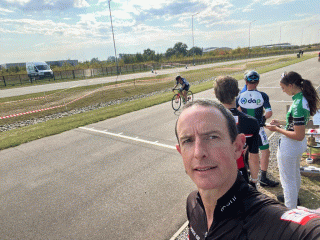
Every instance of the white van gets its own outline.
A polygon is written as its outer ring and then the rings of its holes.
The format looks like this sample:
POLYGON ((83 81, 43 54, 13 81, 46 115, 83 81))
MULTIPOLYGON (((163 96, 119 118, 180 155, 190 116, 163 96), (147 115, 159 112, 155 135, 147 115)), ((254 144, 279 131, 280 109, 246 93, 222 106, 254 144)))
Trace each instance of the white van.
POLYGON ((27 62, 26 64, 26 68, 28 76, 31 80, 35 78, 35 79, 39 79, 47 77, 52 78, 53 78, 53 71, 51 70, 49 65, 45 62, 27 62))

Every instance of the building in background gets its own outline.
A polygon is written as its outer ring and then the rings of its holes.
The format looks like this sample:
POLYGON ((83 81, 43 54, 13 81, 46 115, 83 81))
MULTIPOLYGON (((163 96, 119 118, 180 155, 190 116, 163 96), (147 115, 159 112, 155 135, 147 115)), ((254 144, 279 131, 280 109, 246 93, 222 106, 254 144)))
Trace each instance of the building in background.
POLYGON ((1 64, 1 69, 9 69, 9 68, 18 66, 19 67, 26 67, 26 63, 4 63, 6 64, 1 64))

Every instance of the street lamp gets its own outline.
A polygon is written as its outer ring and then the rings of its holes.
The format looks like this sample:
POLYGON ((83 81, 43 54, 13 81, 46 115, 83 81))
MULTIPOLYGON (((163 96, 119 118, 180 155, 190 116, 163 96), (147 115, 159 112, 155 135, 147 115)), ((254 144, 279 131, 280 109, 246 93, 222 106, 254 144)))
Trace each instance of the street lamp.
POLYGON ((193 46, 193 65, 195 65, 194 58, 194 35, 193 31, 194 33, 193 28, 193 17, 199 13, 198 11, 197 13, 193 14, 192 17, 192 32, 193 46))
POLYGON ((257 20, 255 20, 249 23, 249 44, 248 53, 248 57, 250 57, 250 33, 251 27, 251 23, 255 22, 257 20))
POLYGON ((118 63, 117 58, 116 48, 114 35, 113 26, 112 20, 111 9, 110 4, 111 0, 108 1, 109 5, 109 9, 110 15, 111 24, 113 39, 114 46, 115 58, 117 71, 117 75, 119 75, 118 63))

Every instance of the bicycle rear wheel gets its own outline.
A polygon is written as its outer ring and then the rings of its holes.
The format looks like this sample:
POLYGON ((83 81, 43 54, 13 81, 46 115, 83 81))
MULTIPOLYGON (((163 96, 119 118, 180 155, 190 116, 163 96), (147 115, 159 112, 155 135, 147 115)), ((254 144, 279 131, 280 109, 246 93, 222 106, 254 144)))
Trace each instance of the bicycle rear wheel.
POLYGON ((193 102, 194 98, 193 100, 193 95, 192 91, 189 90, 187 93, 187 99, 189 102, 193 102))
POLYGON ((172 99, 172 108, 176 111, 178 111, 181 105, 181 98, 179 94, 175 94, 172 99))

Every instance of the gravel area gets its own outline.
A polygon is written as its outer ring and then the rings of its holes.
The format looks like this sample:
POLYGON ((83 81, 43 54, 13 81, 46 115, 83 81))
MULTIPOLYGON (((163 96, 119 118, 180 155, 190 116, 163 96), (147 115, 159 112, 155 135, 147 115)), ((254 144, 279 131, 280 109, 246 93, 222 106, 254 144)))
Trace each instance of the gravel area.
POLYGON ((0 128, 0 132, 9 131, 18 128, 30 125, 34 125, 38 123, 47 122, 45 121, 56 119, 73 115, 82 113, 87 112, 101 108, 107 107, 108 106, 120 104, 124 102, 128 102, 134 100, 143 98, 148 97, 166 92, 171 91, 171 89, 166 89, 164 90, 158 91, 147 94, 144 94, 138 95, 128 98, 119 99, 111 101, 105 103, 101 103, 89 106, 82 108, 55 114, 50 115, 40 118, 36 118, 24 121, 19 121, 11 124, 1 125, 0 128))

